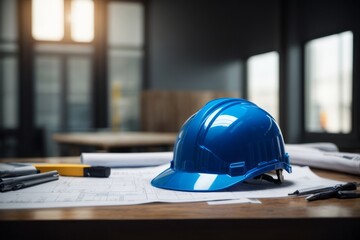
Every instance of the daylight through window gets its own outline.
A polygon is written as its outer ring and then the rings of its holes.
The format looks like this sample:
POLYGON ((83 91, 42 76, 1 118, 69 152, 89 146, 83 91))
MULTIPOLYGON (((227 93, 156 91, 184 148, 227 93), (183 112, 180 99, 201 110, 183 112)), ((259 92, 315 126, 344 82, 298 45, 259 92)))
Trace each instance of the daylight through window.
POLYGON ((307 43, 305 47, 305 127, 306 131, 311 132, 348 133, 351 131, 352 82, 352 71, 353 35, 351 31, 341 33, 313 40, 307 43))

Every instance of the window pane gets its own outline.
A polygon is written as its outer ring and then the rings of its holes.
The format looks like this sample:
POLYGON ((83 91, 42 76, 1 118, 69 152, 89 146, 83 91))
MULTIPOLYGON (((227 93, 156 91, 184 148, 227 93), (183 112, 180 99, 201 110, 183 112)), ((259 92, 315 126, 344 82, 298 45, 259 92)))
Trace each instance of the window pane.
POLYGON ((71 130, 78 130, 89 129, 91 126, 91 75, 92 68, 91 67, 91 62, 88 58, 84 57, 70 57, 67 63, 68 65, 68 94, 67 99, 68 109, 67 107, 68 115, 68 128, 71 130))
POLYGON ((1 105, 0 109, 3 109, 1 114, 2 118, 1 127, 8 128, 16 128, 18 124, 17 114, 18 106, 18 94, 17 65, 17 61, 15 57, 5 57, 0 59, 0 80, 1 88, 0 86, 1 92, 1 105))
POLYGON ((52 139, 52 135, 56 132, 60 130, 62 122, 61 113, 61 77, 62 72, 61 71, 62 67, 61 58, 53 56, 37 56, 35 59, 35 121, 36 127, 41 128, 44 132, 45 149, 46 155, 51 156, 57 152, 57 146, 52 139))
POLYGON ((92 0, 72 0, 71 7, 71 37, 74 41, 81 42, 91 42, 94 37, 94 4, 92 0))
POLYGON ((17 51, 17 45, 14 41, 13 43, 11 42, 1 43, 0 41, 0 53, 13 53, 17 51))
POLYGON ((140 51, 129 51, 113 50, 109 52, 109 92, 110 120, 110 124, 114 129, 129 130, 137 130, 139 123, 139 96, 141 84, 142 55, 140 51))
POLYGON ((1 0, 0 3, 0 40, 14 41, 17 40, 17 0, 1 0))
POLYGON ((108 56, 109 96, 109 113, 110 125, 113 129, 126 130, 138 130, 139 126, 139 103, 142 74, 142 65, 143 53, 142 49, 143 43, 143 24, 144 12, 142 3, 130 2, 113 2, 108 3, 108 39, 109 49, 108 56))
POLYGON ((347 133, 351 132, 351 116, 352 94, 352 63, 353 41, 353 36, 352 32, 346 32, 329 36, 310 41, 305 46, 306 61, 305 78, 305 127, 307 131, 312 132, 347 133))
POLYGON ((46 40, 55 41, 62 40, 64 36, 64 0, 32 0, 32 34, 35 39, 40 40, 46 40))
POLYGON ((61 62, 60 58, 56 57, 38 56, 35 60, 35 99, 36 97, 35 108, 36 109, 35 118, 36 126, 41 127, 47 127, 55 129, 59 129, 61 120, 60 114, 61 106, 61 80, 61 62))
POLYGON ((254 56, 248 59, 247 67, 248 71, 247 75, 248 83, 248 99, 256 104, 268 112, 278 121, 279 117, 279 57, 277 52, 271 52, 254 56))
POLYGON ((140 47, 143 45, 143 8, 142 3, 110 2, 108 6, 108 41, 109 45, 127 46, 140 47))

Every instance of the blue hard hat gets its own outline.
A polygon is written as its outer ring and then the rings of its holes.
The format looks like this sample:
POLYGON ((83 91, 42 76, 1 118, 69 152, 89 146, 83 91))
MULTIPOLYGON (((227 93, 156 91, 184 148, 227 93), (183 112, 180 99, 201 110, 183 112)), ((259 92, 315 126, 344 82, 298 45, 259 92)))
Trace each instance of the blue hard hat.
POLYGON ((249 179, 252 179, 270 171, 284 169, 290 173, 291 168, 288 155, 285 151, 283 138, 279 126, 271 115, 253 103, 239 98, 221 98, 209 102, 201 109, 187 120, 183 125, 178 135, 174 148, 174 155, 169 168, 153 179, 151 184, 156 187, 174 190, 189 191, 214 191, 223 190, 249 179))

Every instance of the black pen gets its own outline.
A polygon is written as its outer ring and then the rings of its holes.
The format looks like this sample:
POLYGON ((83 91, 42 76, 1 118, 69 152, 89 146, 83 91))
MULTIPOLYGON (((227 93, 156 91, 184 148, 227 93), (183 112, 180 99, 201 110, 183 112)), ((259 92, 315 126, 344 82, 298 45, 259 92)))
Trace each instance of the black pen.
POLYGON ((7 178, 1 178, 0 181, 0 191, 3 192, 12 190, 16 190, 43 183, 59 179, 59 175, 57 171, 50 171, 52 172, 41 173, 28 175, 24 176, 7 178))
POLYGON ((292 193, 287 194, 290 195, 302 196, 305 195, 313 194, 321 192, 333 190, 332 189, 335 187, 331 186, 329 187, 313 187, 302 189, 297 190, 292 193))
POLYGON ((338 191, 334 190, 329 190, 331 191, 322 192, 310 195, 311 196, 306 197, 306 200, 310 201, 321 200, 337 197, 338 191))
POLYGON ((332 198, 346 199, 355 198, 360 198, 360 193, 353 190, 351 191, 339 191, 334 190, 330 191, 320 193, 314 194, 313 194, 307 197, 306 200, 310 201, 321 200, 332 198))
POLYGON ((336 185, 330 190, 309 195, 311 196, 306 197, 306 200, 310 201, 327 199, 332 198, 338 198, 342 199, 349 198, 355 198, 360 196, 360 195, 353 190, 357 190, 358 183, 353 182, 349 182, 350 183, 336 185))
POLYGON ((314 194, 331 191, 337 191, 352 190, 356 190, 356 189, 359 184, 355 182, 348 182, 350 183, 342 184, 338 184, 334 186, 326 187, 319 188, 319 187, 308 188, 299 190, 294 191, 296 192, 290 193, 287 195, 291 195, 301 196, 305 195, 314 194))
POLYGON ((345 199, 356 198, 360 198, 360 192, 354 191, 338 191, 336 197, 340 199, 345 199))

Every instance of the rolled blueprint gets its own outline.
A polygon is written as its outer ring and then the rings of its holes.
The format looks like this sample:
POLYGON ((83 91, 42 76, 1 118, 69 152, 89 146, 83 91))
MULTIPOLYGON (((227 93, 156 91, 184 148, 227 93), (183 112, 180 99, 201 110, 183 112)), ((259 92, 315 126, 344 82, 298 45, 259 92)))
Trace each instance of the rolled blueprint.
MULTIPOLYGON (((330 143, 317 143, 313 144, 286 144, 285 147, 286 151, 289 155, 291 164, 301 165, 337 171, 358 175, 360 175, 360 154, 339 152, 336 146, 330 143)), ((118 167, 134 167, 155 166, 169 163, 173 158, 173 152, 148 152, 146 153, 81 153, 81 160, 82 163, 94 166, 106 166, 115 168, 118 167)))
POLYGON ((335 151, 324 151, 317 149, 304 146, 289 145, 285 146, 286 150, 290 157, 290 162, 293 164, 301 165, 331 170, 353 174, 360 175, 360 154, 335 151))
POLYGON ((324 152, 339 152, 339 150, 336 144, 329 142, 316 142, 314 143, 308 143, 290 144, 285 144, 286 149, 290 149, 307 150, 320 150, 324 152))
POLYGON ((173 152, 148 152, 144 153, 81 153, 81 163, 96 166, 104 166, 116 168, 117 167, 134 167, 155 166, 170 163, 173 157, 173 152))

